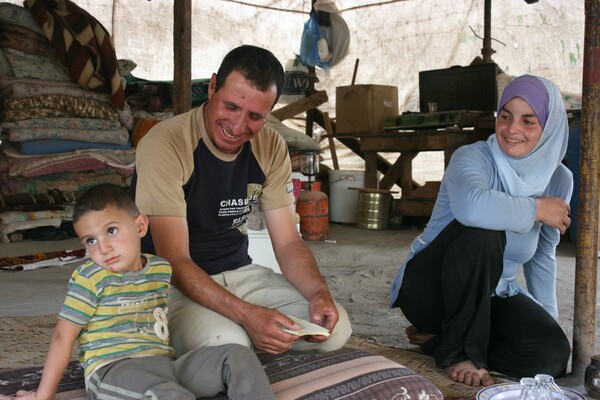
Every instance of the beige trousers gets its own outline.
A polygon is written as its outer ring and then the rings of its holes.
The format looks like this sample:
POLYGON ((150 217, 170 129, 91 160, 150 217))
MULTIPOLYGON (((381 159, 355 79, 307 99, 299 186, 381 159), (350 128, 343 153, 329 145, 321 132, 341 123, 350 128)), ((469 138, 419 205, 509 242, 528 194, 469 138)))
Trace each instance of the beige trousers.
MULTIPOLYGON (((168 302, 169 314, 169 327, 171 342, 178 356, 198 346, 216 346, 228 343, 236 343, 252 348, 253 344, 244 329, 239 325, 222 315, 200 305, 192 301, 175 288, 171 288, 168 302)), ((240 299, 252 304, 278 310, 283 314, 309 320, 308 302, 285 278, 282 274, 276 273, 272 269, 253 264, 211 276, 217 283, 240 299)), ((327 352, 341 348, 349 338, 352 332, 348 315, 344 309, 336 303, 339 315, 339 321, 326 342, 316 343, 299 340, 292 346, 292 350, 299 351, 317 350, 327 352)))

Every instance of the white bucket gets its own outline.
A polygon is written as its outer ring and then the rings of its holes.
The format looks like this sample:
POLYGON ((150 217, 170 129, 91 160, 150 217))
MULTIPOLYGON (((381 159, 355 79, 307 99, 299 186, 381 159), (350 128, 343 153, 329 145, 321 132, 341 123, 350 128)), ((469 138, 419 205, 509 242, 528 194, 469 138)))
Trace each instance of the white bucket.
POLYGON ((359 194, 357 190, 352 190, 348 188, 364 188, 364 180, 365 170, 329 170, 329 214, 331 222, 348 223, 356 223, 357 216, 358 198, 359 194))

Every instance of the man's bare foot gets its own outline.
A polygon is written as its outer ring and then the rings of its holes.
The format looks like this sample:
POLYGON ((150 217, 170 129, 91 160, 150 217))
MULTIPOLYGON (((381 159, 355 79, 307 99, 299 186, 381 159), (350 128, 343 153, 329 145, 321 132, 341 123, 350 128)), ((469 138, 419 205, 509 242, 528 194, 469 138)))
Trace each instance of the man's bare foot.
POLYGON ((415 326, 411 325, 406 328, 405 332, 409 340, 409 343, 417 345, 421 345, 433 338, 435 335, 419 331, 415 326))
POLYGON ((466 360, 446 368, 446 371, 449 377, 454 381, 463 383, 470 386, 488 386, 494 384, 495 382, 487 370, 483 368, 479 369, 476 368, 472 361, 466 360))

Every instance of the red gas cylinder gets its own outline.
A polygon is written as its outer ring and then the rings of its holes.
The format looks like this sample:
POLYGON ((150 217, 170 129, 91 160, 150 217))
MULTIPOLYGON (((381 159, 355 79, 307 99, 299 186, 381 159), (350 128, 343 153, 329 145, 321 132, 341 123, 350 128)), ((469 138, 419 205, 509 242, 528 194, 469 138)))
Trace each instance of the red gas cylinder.
POLYGON ((296 211, 300 217, 300 231, 304 240, 323 240, 327 238, 328 234, 329 223, 328 196, 324 193, 320 191, 321 187, 321 182, 313 182, 308 184, 309 188, 301 191, 296 204, 296 211))

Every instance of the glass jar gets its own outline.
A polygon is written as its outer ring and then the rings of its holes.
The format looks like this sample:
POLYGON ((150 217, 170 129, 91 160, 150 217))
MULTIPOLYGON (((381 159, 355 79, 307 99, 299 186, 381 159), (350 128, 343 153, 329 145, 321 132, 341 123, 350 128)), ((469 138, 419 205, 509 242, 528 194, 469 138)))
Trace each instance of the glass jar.
POLYGON ((584 385, 588 395, 595 398, 600 399, 600 355, 595 355, 591 357, 591 361, 586 368, 584 378, 584 385))

